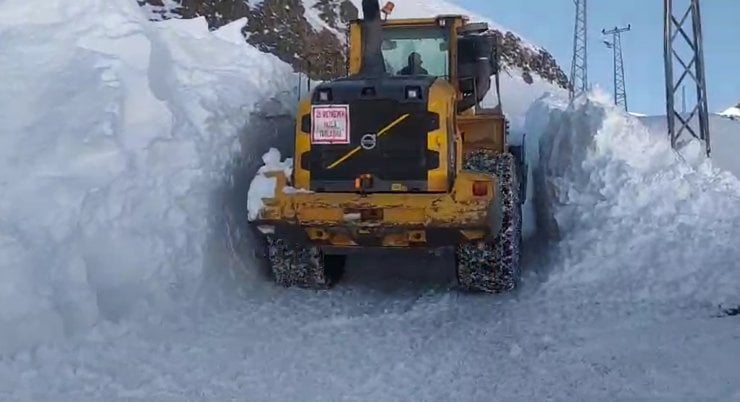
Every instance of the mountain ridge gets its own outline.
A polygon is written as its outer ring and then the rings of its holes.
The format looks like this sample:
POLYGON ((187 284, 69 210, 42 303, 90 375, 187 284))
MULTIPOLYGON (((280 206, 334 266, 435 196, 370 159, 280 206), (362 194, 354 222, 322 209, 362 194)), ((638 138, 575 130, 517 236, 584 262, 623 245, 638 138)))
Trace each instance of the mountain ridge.
MULTIPOLYGON (((324 80, 344 75, 346 71, 345 55, 346 29, 349 21, 359 17, 360 0, 136 0, 139 5, 148 11, 150 20, 204 17, 212 30, 242 18, 247 18, 247 23, 242 32, 247 42, 264 52, 272 53, 299 71, 306 73, 314 79, 324 80)), ((525 40, 518 34, 501 26, 487 18, 476 15, 452 3, 442 0, 426 2, 414 1, 396 2, 394 17, 401 18, 446 14, 461 14, 489 23, 489 34, 496 36, 501 44, 502 68, 510 73, 517 73, 526 83, 532 84, 534 74, 562 88, 568 88, 568 78, 553 56, 548 51, 525 40)))

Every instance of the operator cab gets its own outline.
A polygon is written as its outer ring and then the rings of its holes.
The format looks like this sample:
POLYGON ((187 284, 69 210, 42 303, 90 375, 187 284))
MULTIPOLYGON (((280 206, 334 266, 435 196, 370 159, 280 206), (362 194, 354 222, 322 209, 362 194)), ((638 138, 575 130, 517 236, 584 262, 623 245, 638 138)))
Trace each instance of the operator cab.
POLYGON ((380 21, 379 33, 370 32, 361 19, 350 22, 350 77, 363 77, 362 62, 377 62, 381 57, 385 72, 380 76, 389 77, 425 77, 439 78, 449 82, 457 89, 459 96, 458 112, 463 112, 479 104, 492 88, 492 77, 498 78, 499 67, 496 38, 488 33, 488 25, 484 23, 469 23, 466 17, 459 15, 440 15, 434 18, 420 19, 387 19, 380 21), (378 35, 382 37, 379 44, 379 54, 368 50, 372 41, 369 36, 378 35))
POLYGON ((439 77, 449 77, 449 61, 448 38, 446 31, 436 27, 407 28, 403 27, 384 27, 383 32, 382 53, 385 61, 387 75, 429 75, 439 77))

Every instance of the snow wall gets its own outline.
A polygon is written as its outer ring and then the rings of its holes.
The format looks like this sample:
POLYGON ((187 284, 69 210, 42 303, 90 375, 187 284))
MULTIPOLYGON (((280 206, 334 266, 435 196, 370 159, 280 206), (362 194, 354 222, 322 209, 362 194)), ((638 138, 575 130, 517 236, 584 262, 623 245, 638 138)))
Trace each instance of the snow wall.
POLYGON ((0 329, 0 355, 83 331, 102 321, 118 319, 161 308, 176 300, 190 298, 202 285, 207 245, 214 232, 224 228, 213 222, 216 195, 230 184, 229 165, 241 149, 261 140, 262 133, 250 132, 250 115, 262 99, 273 99, 273 111, 288 110, 290 90, 297 81, 290 67, 246 44, 240 33, 243 19, 210 34, 204 19, 174 20, 155 24, 148 22, 134 0, 92 0, 29 2, 25 0, 0 1, 0 34, 3 43, 0 55, 0 121, 0 187, 0 329))
POLYGON ((608 96, 599 91, 570 105, 562 97, 546 95, 533 104, 527 115, 527 131, 539 139, 539 158, 535 160, 537 197, 536 203, 540 233, 546 234, 553 243, 548 269, 549 277, 544 287, 547 292, 570 292, 588 302, 611 300, 620 302, 649 301, 680 301, 733 307, 740 303, 740 180, 728 173, 711 167, 711 162, 701 157, 701 149, 697 146, 680 157, 671 149, 667 136, 651 133, 638 119, 614 107, 608 96))

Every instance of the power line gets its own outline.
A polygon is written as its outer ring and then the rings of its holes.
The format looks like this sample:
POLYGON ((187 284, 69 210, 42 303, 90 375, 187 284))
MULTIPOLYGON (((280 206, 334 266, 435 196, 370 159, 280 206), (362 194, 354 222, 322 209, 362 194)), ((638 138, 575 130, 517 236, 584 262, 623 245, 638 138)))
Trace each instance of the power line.
POLYGON ((587 0, 573 0, 576 8, 574 33, 573 44, 573 50, 570 79, 570 89, 569 94, 571 100, 580 94, 588 91, 587 56, 587 0))
POLYGON ((626 112, 628 109, 624 71, 624 67, 621 40, 621 33, 629 31, 632 28, 630 23, 627 27, 619 28, 616 27, 611 30, 602 29, 602 34, 607 35, 612 35, 612 42, 604 41, 607 47, 613 49, 613 69, 614 91, 614 96, 615 104, 621 106, 626 112))
POLYGON ((675 0, 676 3, 683 3, 686 7, 684 12, 677 15, 673 0, 664 0, 664 53, 666 88, 666 104, 669 136, 673 148, 679 150, 691 139, 686 137, 686 131, 693 137, 704 143, 706 155, 710 155, 711 151, 709 129, 709 117, 703 53, 703 41, 699 0, 675 0), (676 95, 685 80, 693 81, 696 91, 696 103, 689 115, 682 114, 676 110, 676 95), (688 63, 684 60, 688 57, 682 55, 678 44, 679 38, 684 44, 684 50, 688 50, 690 59, 688 63), (683 27, 689 18, 691 24, 689 28, 683 27), (690 124, 698 119, 698 128, 690 124), (680 74, 676 80, 676 73, 680 74))

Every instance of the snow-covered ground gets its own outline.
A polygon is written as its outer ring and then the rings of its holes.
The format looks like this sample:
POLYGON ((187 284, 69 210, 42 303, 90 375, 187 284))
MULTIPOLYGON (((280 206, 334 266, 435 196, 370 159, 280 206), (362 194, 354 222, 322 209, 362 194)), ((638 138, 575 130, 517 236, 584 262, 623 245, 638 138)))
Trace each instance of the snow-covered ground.
MULTIPOLYGON (((734 400, 740 397, 738 318, 717 318, 684 306, 568 300, 537 295, 535 286, 510 297, 497 298, 460 295, 418 280, 419 274, 405 276, 417 280, 413 285, 396 272, 383 267, 371 275, 356 269, 345 284, 330 293, 311 293, 289 290, 256 297, 232 298, 231 303, 191 310, 157 321, 102 327, 82 341, 38 349, 0 362, 0 395, 5 400, 149 400, 368 401, 423 401, 640 400, 734 400)), ((407 259, 405 264, 433 261, 407 259)), ((398 261, 376 261, 390 266, 398 261)))
MULTIPOLYGON (((727 172, 730 172, 740 179, 740 158, 737 157, 737 150, 740 150, 740 118, 734 119, 724 115, 710 114, 709 125, 711 152, 710 158, 713 166, 727 172)), ((652 131, 653 135, 667 137, 667 122, 665 116, 646 116, 640 117, 640 121, 652 131)), ((698 134, 698 117, 691 120, 691 125, 698 134)), ((689 131, 684 131, 685 138, 690 138, 689 131)))
POLYGON ((724 116, 739 118, 740 116, 740 107, 735 106, 737 107, 732 107, 727 109, 721 113, 720 114, 724 116))
POLYGON ((50 1, 33 5, 23 0, 0 1, 0 74, 7 84, 0 86, 0 180, 3 195, 0 204, 0 400, 362 400, 407 401, 736 399, 740 397, 740 320, 721 311, 740 305, 740 184, 734 176, 720 173, 699 159, 681 160, 671 151, 664 136, 648 131, 638 118, 620 113, 598 94, 568 106, 561 92, 542 83, 530 87, 514 77, 504 79, 503 102, 518 133, 526 133, 536 180, 532 180, 541 234, 526 241, 525 284, 515 293, 502 296, 460 294, 450 288, 449 256, 351 258, 346 280, 330 292, 277 288, 264 278, 253 252, 260 246, 246 227, 248 183, 271 145, 284 151, 290 140, 291 91, 297 80, 287 65, 246 45, 238 35, 241 21, 209 34, 203 20, 148 23, 133 0, 50 1))

